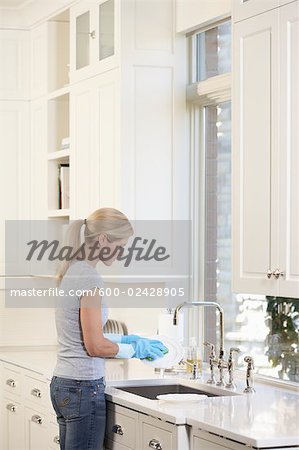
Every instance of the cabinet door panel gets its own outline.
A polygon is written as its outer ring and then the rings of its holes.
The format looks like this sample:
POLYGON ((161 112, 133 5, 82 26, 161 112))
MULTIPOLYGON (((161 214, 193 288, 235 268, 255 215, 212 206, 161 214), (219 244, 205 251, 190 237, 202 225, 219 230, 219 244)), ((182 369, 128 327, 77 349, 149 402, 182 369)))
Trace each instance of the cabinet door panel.
POLYGON ((83 2, 70 8, 70 79, 71 83, 88 78, 91 74, 92 49, 94 40, 91 33, 93 31, 92 24, 91 10, 92 4, 89 2, 83 2))
POLYGON ((139 415, 140 441, 140 449, 144 450, 148 450, 150 448, 155 448, 155 444, 159 448, 159 444, 163 450, 177 450, 177 433, 176 426, 144 415, 139 415))
POLYGON ((281 128, 280 145, 281 154, 280 163, 281 174, 280 201, 281 206, 280 217, 280 261, 279 268, 285 275, 280 278, 280 296, 299 298, 299 232, 299 155, 298 151, 299 145, 299 133, 298 129, 299 117, 299 69, 298 65, 299 57, 299 2, 297 1, 285 6, 280 9, 280 20, 281 70, 281 119, 280 124, 281 128))
POLYGON ((107 405, 107 415, 106 436, 108 448, 110 448, 109 445, 110 445, 112 449, 118 448, 116 444, 120 444, 119 448, 123 448, 120 446, 128 447, 131 449, 137 449, 136 438, 138 419, 138 414, 135 412, 121 406, 109 403, 107 405))
POLYGON ((27 450, 40 450, 44 448, 46 442, 48 442, 48 434, 47 421, 45 415, 36 410, 26 407, 25 408, 25 446, 21 447, 27 450))
POLYGON ((30 52, 29 41, 30 35, 29 31, 21 30, 9 30, 0 29, 0 59, 2 67, 0 75, 0 98, 3 100, 29 100, 29 56, 30 52))
POLYGON ((238 21, 246 19, 262 13, 271 10, 271 9, 279 6, 279 0, 233 0, 233 20, 238 21))
POLYGON ((227 448, 229 448, 230 447, 225 447, 221 444, 222 445, 216 444, 217 443, 207 441, 196 436, 193 436, 192 445, 191 450, 219 450, 227 448))
POLYGON ((235 38, 234 65, 235 75, 233 97, 233 121, 234 125, 233 144, 233 291, 240 292, 274 294, 278 285, 276 280, 267 278, 267 270, 272 268, 277 257, 271 246, 271 239, 275 236, 275 231, 271 225, 272 216, 271 191, 271 169, 272 155, 276 141, 276 129, 273 118, 276 113, 274 97, 277 91, 277 72, 278 68, 277 33, 278 16, 276 10, 264 14, 235 25, 235 38))
POLYGON ((95 194, 94 183, 95 180, 94 173, 95 164, 92 157, 94 144, 94 106, 93 91, 90 82, 80 82, 71 92, 71 125, 72 147, 71 164, 73 168, 71 172, 70 187, 71 191, 70 198, 73 203, 71 208, 72 212, 72 219, 83 219, 92 212, 93 198, 95 194))
POLYGON ((0 146, 1 150, 0 159, 0 262, 0 275, 5 274, 5 268, 8 269, 10 265, 13 270, 17 261, 13 261, 13 255, 11 258, 5 257, 5 225, 5 220, 30 219, 30 158, 29 135, 29 106, 28 102, 19 101, 0 101, 0 146))
POLYGON ((1 415, 1 419, 3 417, 4 443, 4 450, 22 450, 24 447, 24 416, 23 407, 13 399, 9 397, 4 396, 2 406, 3 410, 1 415))

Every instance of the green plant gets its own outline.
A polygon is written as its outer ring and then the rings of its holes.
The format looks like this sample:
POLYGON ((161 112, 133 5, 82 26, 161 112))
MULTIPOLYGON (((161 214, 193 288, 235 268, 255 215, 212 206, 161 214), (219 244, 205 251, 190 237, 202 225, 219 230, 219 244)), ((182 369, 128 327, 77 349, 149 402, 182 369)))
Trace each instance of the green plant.
POLYGON ((269 333, 267 337, 267 341, 268 349, 266 354, 274 367, 278 366, 280 363, 282 367, 279 373, 281 379, 286 372, 290 380, 294 379, 295 382, 299 376, 299 359, 298 346, 299 342, 298 338, 299 334, 299 299, 286 298, 282 297, 271 297, 266 297, 268 302, 267 309, 268 316, 267 320, 269 328, 269 333))

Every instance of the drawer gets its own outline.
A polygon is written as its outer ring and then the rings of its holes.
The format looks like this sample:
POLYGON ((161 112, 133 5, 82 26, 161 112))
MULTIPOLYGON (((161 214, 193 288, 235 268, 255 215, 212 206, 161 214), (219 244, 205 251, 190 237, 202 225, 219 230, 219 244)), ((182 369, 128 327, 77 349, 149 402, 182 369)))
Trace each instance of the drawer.
POLYGON ((105 441, 104 450, 132 450, 130 448, 118 443, 114 441, 107 440, 105 441))
MULTIPOLYGON (((106 436, 107 442, 112 441, 110 442, 121 444, 126 447, 133 450, 137 449, 137 442, 136 442, 138 423, 138 413, 123 407, 107 402, 107 415, 106 436)), ((114 449, 119 447, 110 447, 114 449)))
POLYGON ((60 449, 59 442, 59 428, 58 424, 51 421, 50 420, 49 427, 49 448, 54 450, 58 450, 60 449))
POLYGON ((26 375, 25 374, 24 381, 24 391, 25 399, 29 401, 34 403, 34 404, 50 408, 51 404, 49 387, 48 384, 40 379, 26 375))
POLYGON ((21 396, 22 392, 22 375, 20 370, 18 370, 17 366, 15 369, 5 365, 3 367, 1 381, 2 388, 7 392, 14 394, 18 396, 21 396))
POLYGON ((140 415, 140 441, 140 446, 141 450, 146 450, 158 448, 162 450, 176 450, 176 426, 147 416, 140 415))

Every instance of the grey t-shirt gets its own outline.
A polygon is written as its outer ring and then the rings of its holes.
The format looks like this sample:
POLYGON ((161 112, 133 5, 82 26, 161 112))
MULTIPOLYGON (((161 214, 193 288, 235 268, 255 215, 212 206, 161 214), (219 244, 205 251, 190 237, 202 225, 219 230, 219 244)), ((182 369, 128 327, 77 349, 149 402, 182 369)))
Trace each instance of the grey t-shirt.
MULTIPOLYGON (((105 359, 98 357, 93 357, 89 356, 84 346, 82 330, 80 320, 80 297, 84 295, 83 290, 89 290, 93 291, 97 288, 103 287, 103 282, 96 269, 84 261, 74 261, 70 266, 64 276, 58 288, 64 291, 64 296, 57 300, 62 304, 55 311, 55 316, 58 342, 59 348, 57 358, 57 363, 53 375, 60 377, 79 380, 92 380, 100 378, 105 375, 105 359)), ((99 323, 99 327, 106 323, 108 314, 106 305, 102 302, 102 324, 99 323)))

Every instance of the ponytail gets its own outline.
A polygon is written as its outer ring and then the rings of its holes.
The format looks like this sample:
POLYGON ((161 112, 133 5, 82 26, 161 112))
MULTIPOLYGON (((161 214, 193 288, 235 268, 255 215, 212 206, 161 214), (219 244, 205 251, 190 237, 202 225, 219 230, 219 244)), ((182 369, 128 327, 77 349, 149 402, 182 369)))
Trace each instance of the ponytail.
MULTIPOLYGON (((77 253, 84 243, 92 243, 101 233, 105 233, 110 242, 121 239, 128 239, 133 233, 133 228, 127 217, 121 212, 113 208, 101 208, 89 215, 87 219, 81 220, 76 220, 71 223, 68 228, 65 236, 64 245, 72 248, 73 260, 76 258, 77 253), (81 243, 81 229, 84 224, 84 241, 81 243)), ((72 260, 63 260, 58 268, 56 277, 59 284, 67 271, 72 261, 72 260)))
MULTIPOLYGON (((69 226, 66 233, 64 240, 63 246, 67 246, 72 248, 72 254, 76 253, 82 245, 81 240, 81 229, 84 224, 84 220, 74 220, 69 226)), ((60 264, 58 268, 57 275, 56 274, 58 285, 62 279, 69 267, 72 261, 68 259, 64 259, 60 264)))

